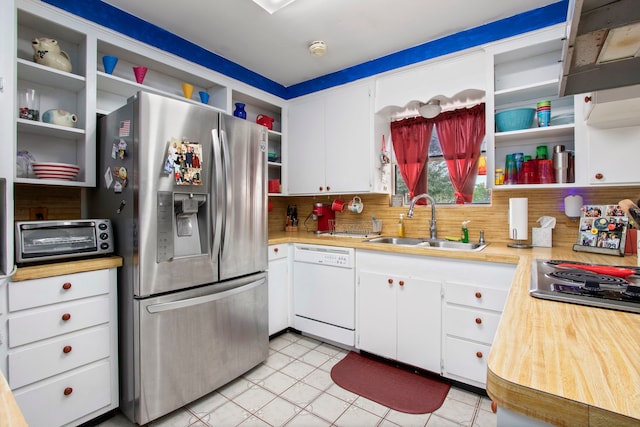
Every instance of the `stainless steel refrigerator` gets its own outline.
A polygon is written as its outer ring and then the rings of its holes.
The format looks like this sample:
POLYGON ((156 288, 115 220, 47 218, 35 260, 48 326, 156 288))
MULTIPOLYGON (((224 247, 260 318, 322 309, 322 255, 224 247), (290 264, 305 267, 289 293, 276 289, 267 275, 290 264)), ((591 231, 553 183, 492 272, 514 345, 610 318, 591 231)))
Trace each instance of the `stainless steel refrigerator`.
POLYGON ((132 421, 143 425, 218 388, 265 360, 268 354, 266 171, 267 131, 265 127, 217 112, 212 108, 140 91, 123 107, 100 119, 98 158, 99 184, 89 195, 91 216, 111 218, 116 240, 116 253, 125 260, 118 273, 120 394, 120 410, 132 421))

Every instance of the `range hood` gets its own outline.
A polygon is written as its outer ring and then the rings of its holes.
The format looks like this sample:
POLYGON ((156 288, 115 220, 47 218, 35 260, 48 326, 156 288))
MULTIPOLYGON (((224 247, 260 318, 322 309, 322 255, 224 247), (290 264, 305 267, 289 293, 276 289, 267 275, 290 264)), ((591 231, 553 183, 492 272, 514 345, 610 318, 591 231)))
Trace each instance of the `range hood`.
POLYGON ((640 0, 569 0, 568 37, 563 50, 563 70, 559 92, 560 96, 571 95, 640 84, 640 0))

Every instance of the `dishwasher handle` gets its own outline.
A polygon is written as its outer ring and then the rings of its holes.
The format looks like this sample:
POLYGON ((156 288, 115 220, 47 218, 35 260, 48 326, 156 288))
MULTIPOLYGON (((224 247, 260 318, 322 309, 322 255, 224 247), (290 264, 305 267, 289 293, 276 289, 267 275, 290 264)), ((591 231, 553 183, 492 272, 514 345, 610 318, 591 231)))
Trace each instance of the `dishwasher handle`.
POLYGON ((148 312, 154 314, 178 309, 207 303, 218 300, 247 291, 262 285, 267 281, 263 277, 262 279, 234 288, 225 291, 187 299, 151 305, 147 306, 146 308, 148 312))

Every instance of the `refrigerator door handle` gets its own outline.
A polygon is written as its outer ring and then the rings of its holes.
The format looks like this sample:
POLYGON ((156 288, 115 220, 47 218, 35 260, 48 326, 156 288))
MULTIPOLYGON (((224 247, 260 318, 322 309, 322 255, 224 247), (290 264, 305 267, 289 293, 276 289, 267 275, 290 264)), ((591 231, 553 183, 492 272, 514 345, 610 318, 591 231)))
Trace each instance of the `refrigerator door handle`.
MULTIPOLYGON (((211 196, 215 198, 215 212, 213 220, 214 224, 213 231, 212 257, 219 257, 222 238, 223 222, 222 206, 224 206, 225 199, 222 191, 217 191, 211 196)), ((219 188, 219 184, 223 181, 223 172, 222 149, 220 141, 218 137, 218 129, 212 129, 211 134, 212 134, 213 166, 214 184, 211 188, 219 188)))
POLYGON ((224 251, 227 235, 226 231, 228 228, 227 222, 230 220, 232 213, 233 198, 234 196, 231 185, 230 168, 231 155, 225 131, 221 125, 220 136, 222 151, 222 158, 224 178, 224 213, 222 227, 221 247, 221 251, 224 251))
POLYGON ((265 283, 266 279, 262 278, 262 279, 221 292, 187 299, 170 302, 151 305, 146 307, 147 311, 152 314, 164 312, 182 308, 191 307, 197 305, 203 304, 218 300, 247 291, 262 285, 265 283))

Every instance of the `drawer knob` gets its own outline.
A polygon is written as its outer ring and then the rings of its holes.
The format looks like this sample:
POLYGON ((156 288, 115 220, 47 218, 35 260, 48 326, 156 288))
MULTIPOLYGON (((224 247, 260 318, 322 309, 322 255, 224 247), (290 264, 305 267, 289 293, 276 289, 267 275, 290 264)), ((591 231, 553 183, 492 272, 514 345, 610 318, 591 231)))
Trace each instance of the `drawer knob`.
POLYGON ((393 279, 389 278, 388 281, 389 284, 393 284, 393 279))
POLYGON ((399 280, 399 286, 404 286, 405 282, 401 280, 400 282, 399 280))
POLYGON ((596 179, 599 180, 603 179, 603 174, 601 173, 596 173, 595 176, 596 179))
POLYGON ((323 187, 321 185, 319 188, 319 191, 323 191, 323 187))
POLYGON ((584 101, 586 103, 588 103, 592 101, 592 97, 590 96, 585 96, 584 101))
POLYGON ((73 391, 74 390, 70 387, 66 387, 63 392, 65 396, 66 396, 70 395, 73 391))
POLYGON ((71 314, 69 313, 64 313, 61 318, 62 318, 63 321, 67 321, 71 318, 71 314))
POLYGON ((478 299, 482 298, 482 296, 481 292, 476 292, 475 295, 476 298, 478 299))
POLYGON ((72 286, 73 285, 69 282, 65 282, 62 286, 63 289, 66 290, 70 289, 72 286))
POLYGON ((478 317, 478 318, 475 319, 475 323, 478 324, 482 324, 482 319, 478 317))
POLYGON ((494 401, 492 401, 491 404, 491 410, 493 413, 497 413, 497 403, 494 401))
POLYGON ((275 253, 278 253, 278 249, 279 250, 277 247, 273 249, 275 253))
POLYGON ((483 356, 482 352, 478 351, 477 353, 476 351, 476 357, 478 358, 482 358, 483 356))
POLYGON ((67 345, 63 347, 63 353, 70 353, 72 350, 72 346, 67 345))
POLYGON ((330 186, 326 186, 326 190, 329 191, 331 190, 331 187, 330 186))

